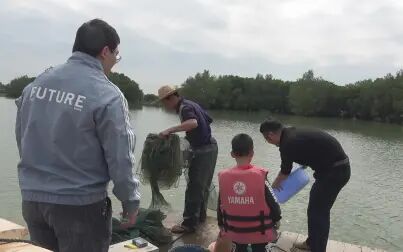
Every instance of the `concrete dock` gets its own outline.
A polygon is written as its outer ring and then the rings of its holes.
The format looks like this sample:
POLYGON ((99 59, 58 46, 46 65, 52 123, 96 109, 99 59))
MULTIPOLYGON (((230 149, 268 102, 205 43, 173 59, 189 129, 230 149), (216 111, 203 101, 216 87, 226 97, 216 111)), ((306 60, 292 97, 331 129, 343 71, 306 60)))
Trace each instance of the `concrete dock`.
MULTIPOLYGON (((216 218, 208 217, 206 222, 202 224, 195 234, 189 234, 182 236, 174 236, 174 242, 166 246, 160 247, 160 251, 163 252, 167 251, 171 248, 185 244, 196 244, 207 248, 210 243, 216 240, 218 234, 218 230, 216 218)), ((271 252, 306 252, 306 251, 293 248, 293 243, 303 241, 306 239, 306 235, 289 232, 280 230, 279 240, 274 244, 272 246, 271 252)), ((341 242, 337 241, 329 240, 326 252, 384 252, 384 250, 365 247, 341 242)), ((171 227, 179 222, 180 218, 177 216, 168 215, 168 216, 164 224, 167 227, 171 227)))

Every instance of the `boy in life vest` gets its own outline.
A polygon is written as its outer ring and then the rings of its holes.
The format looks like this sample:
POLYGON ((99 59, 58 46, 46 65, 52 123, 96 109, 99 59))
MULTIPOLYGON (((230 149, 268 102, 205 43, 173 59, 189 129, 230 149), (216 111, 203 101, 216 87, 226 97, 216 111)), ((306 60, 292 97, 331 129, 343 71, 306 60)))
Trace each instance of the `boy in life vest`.
POLYGON ((216 244, 211 246, 212 250, 217 251, 219 246, 226 247, 224 243, 232 242, 232 251, 239 252, 247 251, 248 245, 251 245, 253 252, 266 251, 266 245, 271 242, 277 240, 277 231, 281 217, 281 210, 273 194, 267 178, 268 170, 250 164, 254 154, 252 138, 246 134, 239 134, 234 137, 232 141, 232 150, 231 155, 236 161, 236 166, 232 168, 221 171, 218 176, 219 180, 219 197, 217 214, 218 224, 220 228, 220 236, 216 244))

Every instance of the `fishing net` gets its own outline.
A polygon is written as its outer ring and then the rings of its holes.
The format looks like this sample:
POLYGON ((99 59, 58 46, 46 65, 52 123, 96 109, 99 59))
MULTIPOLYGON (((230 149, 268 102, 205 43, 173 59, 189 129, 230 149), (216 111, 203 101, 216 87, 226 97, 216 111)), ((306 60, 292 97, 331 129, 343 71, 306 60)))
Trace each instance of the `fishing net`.
MULTIPOLYGON (((154 209, 169 209, 170 205, 165 199, 160 190, 163 189, 169 189, 173 187, 178 187, 179 179, 182 174, 182 170, 184 167, 185 178, 188 183, 188 169, 193 155, 189 144, 185 139, 181 139, 178 135, 174 134, 169 135, 168 138, 162 138, 155 134, 149 134, 146 139, 144 145, 141 160, 141 166, 139 167, 137 172, 143 184, 150 184, 152 195, 151 202, 149 208, 154 209)), ((208 208, 215 211, 217 208, 218 193, 213 182, 210 187, 210 192, 208 200, 208 208)))
POLYGON ((152 242, 157 245, 167 244, 172 241, 172 234, 169 230, 164 227, 162 222, 167 216, 159 210, 153 209, 146 209, 140 208, 139 213, 136 220, 136 224, 132 227, 127 229, 123 229, 120 227, 121 223, 120 219, 114 218, 112 220, 112 239, 111 244, 115 244, 120 242, 129 240, 138 237, 142 237, 152 242))
POLYGON ((175 134, 168 135, 168 138, 162 138, 155 134, 149 134, 146 139, 144 145, 141 160, 141 165, 138 172, 142 183, 145 184, 150 184, 152 193, 152 198, 150 208, 154 209, 165 208, 169 208, 170 206, 168 202, 164 198, 159 189, 168 189, 174 186, 178 187, 179 179, 182 173, 182 168, 184 163, 181 148, 181 141, 179 136, 175 134))

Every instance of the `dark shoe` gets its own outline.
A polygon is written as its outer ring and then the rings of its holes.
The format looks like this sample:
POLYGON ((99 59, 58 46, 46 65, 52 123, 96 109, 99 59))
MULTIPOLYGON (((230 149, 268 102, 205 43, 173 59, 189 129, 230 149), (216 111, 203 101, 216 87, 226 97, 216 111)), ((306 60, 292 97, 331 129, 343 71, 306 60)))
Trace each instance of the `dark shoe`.
POLYGON ((177 234, 181 234, 194 233, 196 231, 194 227, 191 227, 183 225, 176 225, 171 228, 171 232, 177 234))
POLYGON ((309 246, 306 241, 302 242, 298 242, 293 244, 293 247, 297 249, 308 251, 310 251, 311 250, 309 246))

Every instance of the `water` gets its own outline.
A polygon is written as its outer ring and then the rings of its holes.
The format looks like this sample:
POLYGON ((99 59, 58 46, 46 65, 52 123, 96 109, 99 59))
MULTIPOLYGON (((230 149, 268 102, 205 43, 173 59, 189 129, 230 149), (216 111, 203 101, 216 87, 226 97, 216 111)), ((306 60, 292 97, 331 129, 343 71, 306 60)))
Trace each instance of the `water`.
MULTIPOLYGON (((330 238, 346 242, 386 249, 390 251, 403 251, 403 181, 403 126, 348 120, 308 118, 289 116, 279 116, 286 124, 310 127, 322 128, 339 139, 351 159, 352 171, 352 176, 350 181, 340 194, 332 210, 330 238)), ((254 163, 269 169, 269 174, 271 181, 278 171, 280 163, 278 149, 265 143, 259 132, 259 124, 265 117, 267 113, 246 113, 222 111, 210 113, 214 119, 213 132, 219 144, 219 153, 216 171, 233 165, 233 161, 229 154, 230 150, 230 141, 235 134, 242 132, 250 134, 255 142, 255 154, 254 163)), ((18 183, 16 166, 18 161, 18 155, 14 137, 15 107, 13 100, 0 98, 0 156, 1 160, 0 195, 0 216, 19 223, 24 224, 21 214, 21 201, 18 183)), ((131 111, 131 118, 137 135, 136 158, 139 159, 145 137, 150 132, 158 132, 179 122, 177 116, 155 108, 145 108, 141 110, 131 111)), ((308 186, 295 197, 282 206, 283 215, 282 230, 286 230, 301 233, 307 233, 306 212, 310 186, 308 186)), ((166 198, 172 205, 175 210, 181 211, 183 207, 185 183, 182 179, 179 188, 163 191, 166 198)), ((150 201, 150 190, 148 186, 142 186, 142 206, 148 207, 150 201)), ((118 214, 120 210, 119 202, 113 198, 114 208, 114 213, 118 214)))

